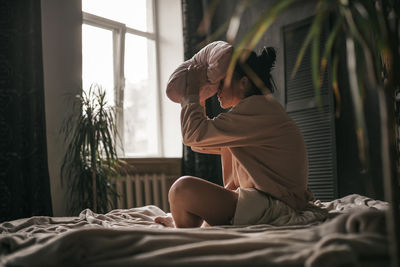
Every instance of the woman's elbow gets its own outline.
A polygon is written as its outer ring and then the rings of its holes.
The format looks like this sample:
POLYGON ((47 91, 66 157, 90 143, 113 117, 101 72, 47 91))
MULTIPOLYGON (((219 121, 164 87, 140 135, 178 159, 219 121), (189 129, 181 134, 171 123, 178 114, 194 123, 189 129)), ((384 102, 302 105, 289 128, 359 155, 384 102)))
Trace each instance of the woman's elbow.
POLYGON ((182 140, 185 145, 190 146, 195 145, 201 142, 202 138, 199 134, 198 131, 183 131, 182 134, 182 140))
POLYGON ((187 146, 191 146, 196 144, 196 142, 194 137, 187 134, 186 134, 182 136, 183 145, 184 143, 187 146))

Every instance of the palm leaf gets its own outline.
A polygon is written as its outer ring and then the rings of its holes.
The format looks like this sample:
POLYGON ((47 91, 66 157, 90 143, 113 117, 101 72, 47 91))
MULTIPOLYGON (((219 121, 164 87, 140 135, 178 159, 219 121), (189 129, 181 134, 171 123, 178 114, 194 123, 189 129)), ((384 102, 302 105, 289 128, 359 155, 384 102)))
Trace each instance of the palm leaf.
POLYGON ((307 34, 307 35, 303 43, 297 56, 295 64, 291 74, 291 78, 295 78, 294 77, 296 74, 301 63, 305 53, 310 43, 313 38, 314 32, 310 30, 307 34))
POLYGON ((212 0, 210 5, 207 5, 207 9, 205 13, 204 13, 201 21, 198 27, 197 32, 200 35, 208 35, 213 15, 214 15, 216 9, 220 2, 220 0, 212 0))
POLYGON ((279 1, 269 9, 263 13, 255 24, 251 29, 239 42, 236 46, 235 50, 233 53, 232 58, 229 65, 226 76, 226 81, 229 87, 231 81, 234 69, 238 60, 244 61, 248 56, 250 51, 247 51, 253 49, 264 33, 268 30, 269 26, 273 23, 277 16, 295 2, 295 0, 282 0, 279 1))
POLYGON ((338 55, 335 55, 333 60, 332 67, 332 86, 334 94, 336 101, 336 110, 335 112, 336 118, 339 118, 341 113, 341 98, 340 91, 338 85, 338 75, 337 75, 339 59, 338 55))
POLYGON ((228 20, 229 22, 229 26, 226 33, 226 38, 228 42, 233 43, 236 38, 237 33, 239 29, 240 24, 242 15, 246 9, 248 9, 253 4, 247 1, 243 0, 239 2, 239 3, 236 7, 234 13, 230 19, 228 20))
POLYGON ((60 129, 66 135, 67 148, 61 168, 62 178, 68 178, 69 186, 69 193, 75 201, 71 201, 69 209, 73 212, 79 211, 87 207, 92 207, 95 211, 104 212, 107 210, 109 202, 108 195, 115 195, 109 184, 109 177, 117 174, 117 170, 113 168, 113 161, 118 159, 116 151, 115 138, 112 134, 117 133, 115 121, 115 113, 113 108, 108 106, 106 101, 105 92, 102 88, 96 85, 92 85, 87 91, 83 90, 81 95, 77 100, 75 105, 80 106, 81 111, 79 116, 66 118, 64 126, 60 129))
POLYGON ((312 54, 311 58, 312 70, 312 79, 314 87, 314 88, 316 103, 321 110, 322 106, 320 94, 321 81, 320 78, 320 70, 319 66, 320 58, 319 52, 320 42, 320 34, 318 31, 318 33, 314 35, 313 39, 312 54))
POLYGON ((348 37, 346 41, 346 47, 348 59, 347 58, 348 66, 348 72, 350 87, 350 91, 352 96, 354 111, 356 122, 356 133, 358 142, 359 152, 359 158, 363 168, 366 168, 367 159, 366 155, 367 151, 367 143, 366 132, 367 132, 363 110, 363 104, 360 95, 359 83, 358 79, 356 61, 357 63, 354 41, 351 37, 348 37))
POLYGON ((344 18, 342 17, 338 17, 329 35, 325 44, 324 51, 321 60, 321 73, 324 73, 327 65, 328 59, 332 52, 333 47, 341 28, 342 27, 344 22, 344 18))
MULTIPOLYGON (((249 35, 246 41, 246 49, 253 50, 255 46, 259 41, 263 35, 268 29, 270 25, 274 22, 279 14, 280 14, 293 4, 296 1, 290 0, 280 0, 272 7, 262 14, 258 22, 256 23, 254 28, 250 31, 251 35, 249 35)), ((243 54, 242 60, 247 58, 249 54, 243 54)))

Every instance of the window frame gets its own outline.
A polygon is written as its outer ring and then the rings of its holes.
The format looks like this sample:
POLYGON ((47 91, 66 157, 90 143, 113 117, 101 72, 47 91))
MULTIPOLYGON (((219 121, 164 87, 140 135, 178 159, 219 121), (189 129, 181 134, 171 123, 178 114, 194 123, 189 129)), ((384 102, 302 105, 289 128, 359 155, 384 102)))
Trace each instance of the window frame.
MULTIPOLYGON (((82 11, 82 25, 86 24, 92 26, 112 31, 113 41, 113 61, 114 95, 116 111, 116 121, 118 132, 123 143, 124 141, 124 105, 125 75, 124 71, 125 47, 125 36, 127 33, 146 38, 155 42, 156 90, 156 112, 157 138, 157 154, 143 155, 131 158, 158 157, 164 157, 165 155, 163 147, 163 135, 161 97, 159 88, 161 87, 160 76, 160 47, 158 29, 157 6, 157 1, 153 0, 150 0, 152 5, 152 14, 153 32, 147 32, 128 27, 124 24, 110 19, 82 11)), ((125 153, 122 148, 118 146, 118 154, 122 155, 122 157, 126 157, 125 153)))

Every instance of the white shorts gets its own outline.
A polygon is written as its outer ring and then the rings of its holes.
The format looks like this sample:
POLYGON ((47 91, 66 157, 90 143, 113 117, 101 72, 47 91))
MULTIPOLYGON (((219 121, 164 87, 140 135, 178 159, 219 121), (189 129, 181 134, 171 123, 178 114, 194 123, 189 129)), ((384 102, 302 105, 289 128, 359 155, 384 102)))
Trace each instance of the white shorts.
POLYGON ((235 191, 238 193, 238 200, 235 213, 232 222, 233 225, 245 225, 268 224, 277 226, 286 225, 307 224, 316 221, 324 219, 327 217, 327 211, 316 206, 311 203, 304 211, 297 211, 292 208, 283 202, 265 193, 259 191, 254 188, 239 188, 235 191))

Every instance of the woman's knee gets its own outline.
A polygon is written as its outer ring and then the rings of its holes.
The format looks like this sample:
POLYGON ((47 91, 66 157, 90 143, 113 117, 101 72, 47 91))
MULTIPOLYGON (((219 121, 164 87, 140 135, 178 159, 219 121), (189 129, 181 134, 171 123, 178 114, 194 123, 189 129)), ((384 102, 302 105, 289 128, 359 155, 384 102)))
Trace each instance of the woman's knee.
POLYGON ((170 204, 183 203, 184 203, 184 200, 190 198, 190 197, 194 192, 195 184, 197 181, 199 179, 192 176, 183 176, 179 178, 172 184, 172 185, 169 191, 168 196, 168 197, 170 204))

